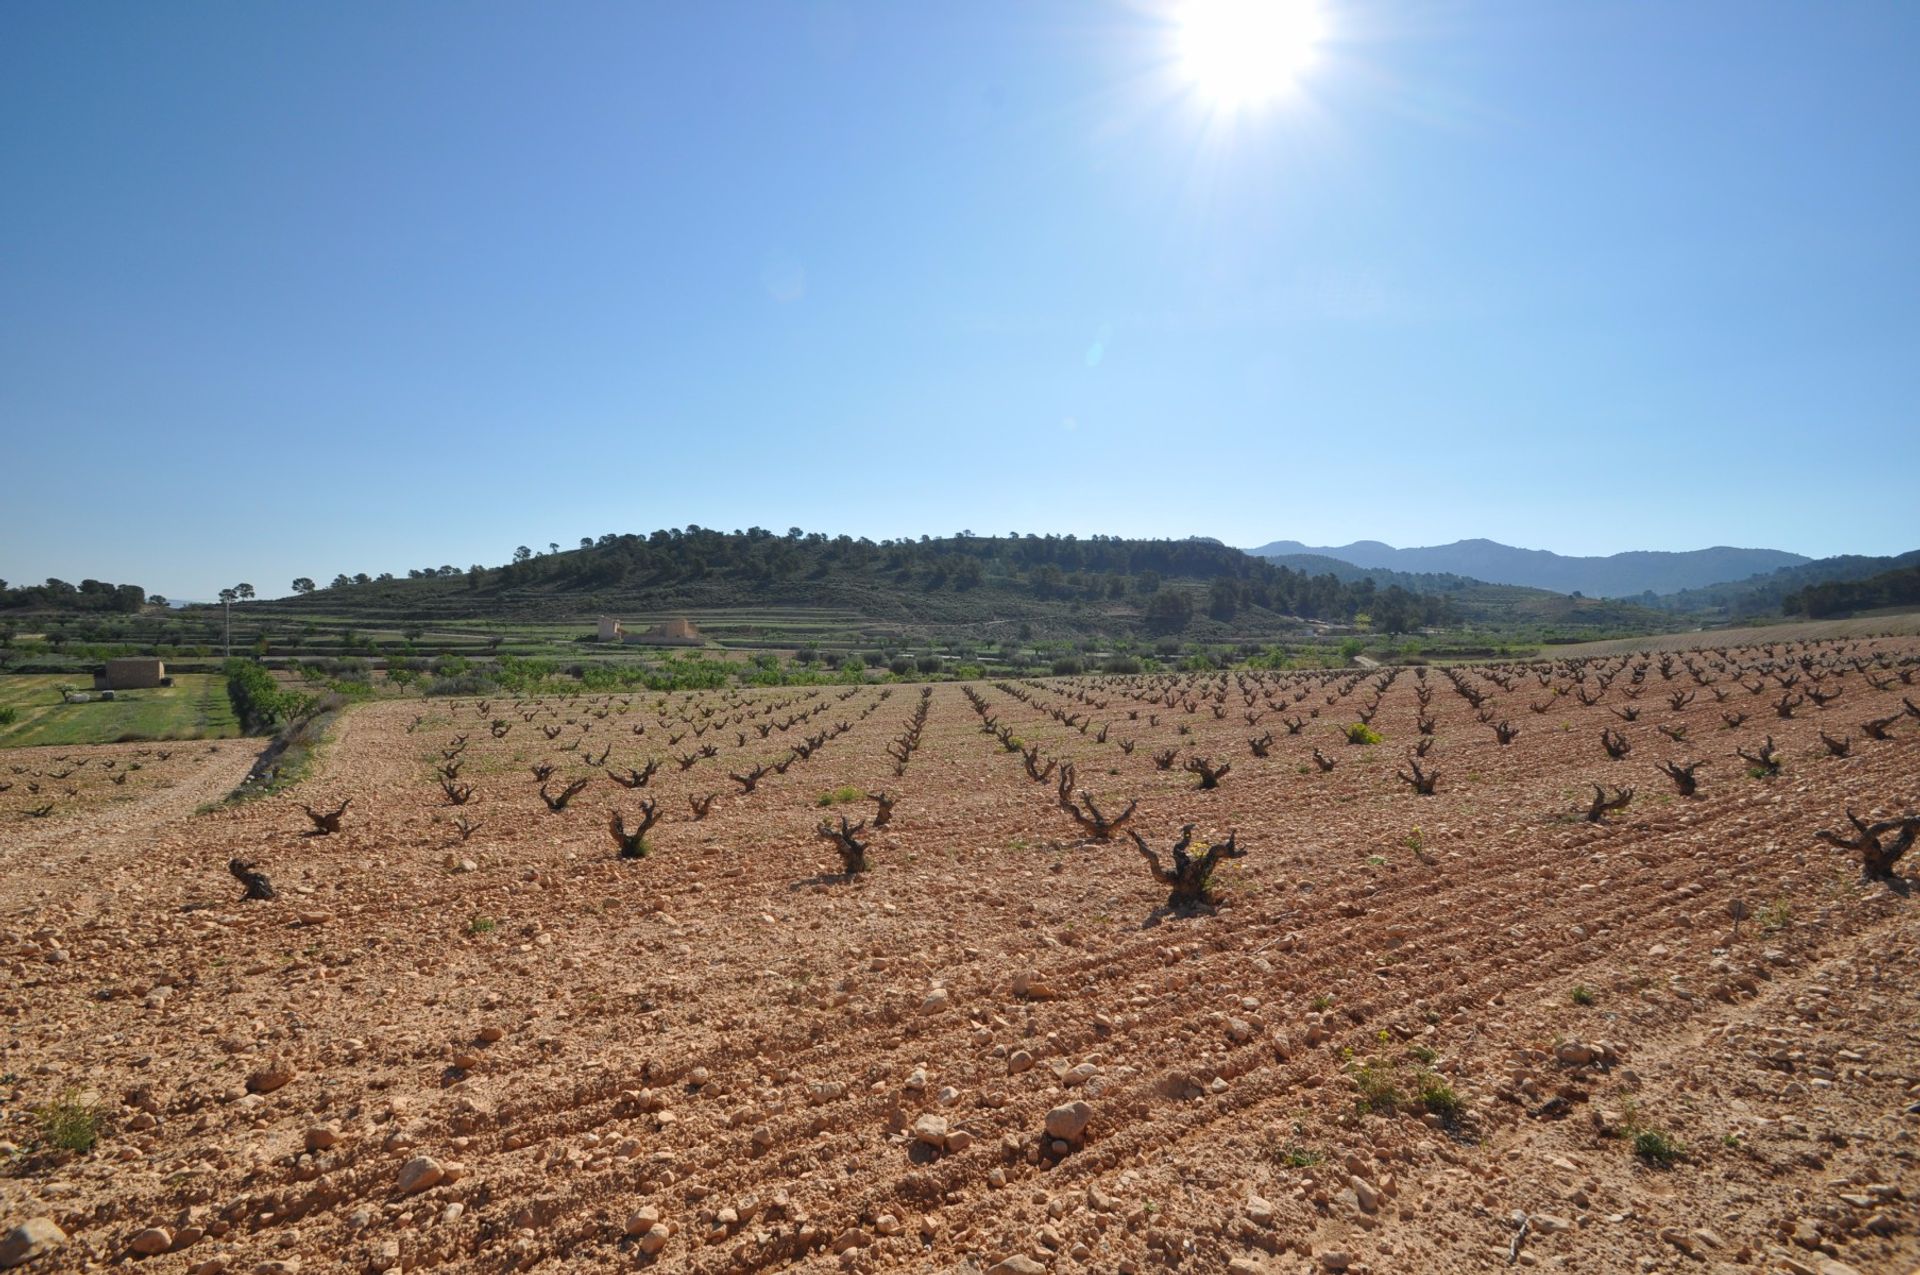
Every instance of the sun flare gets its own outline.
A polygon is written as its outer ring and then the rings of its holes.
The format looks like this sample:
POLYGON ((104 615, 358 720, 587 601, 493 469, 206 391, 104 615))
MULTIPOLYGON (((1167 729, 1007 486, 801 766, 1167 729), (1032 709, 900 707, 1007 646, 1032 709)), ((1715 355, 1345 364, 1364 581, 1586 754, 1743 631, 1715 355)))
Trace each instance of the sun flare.
POLYGON ((1200 93, 1220 107, 1231 109, 1256 107, 1292 90, 1315 59, 1325 32, 1324 20, 1316 0, 1191 0, 1178 11, 1179 39, 1183 69, 1200 93))

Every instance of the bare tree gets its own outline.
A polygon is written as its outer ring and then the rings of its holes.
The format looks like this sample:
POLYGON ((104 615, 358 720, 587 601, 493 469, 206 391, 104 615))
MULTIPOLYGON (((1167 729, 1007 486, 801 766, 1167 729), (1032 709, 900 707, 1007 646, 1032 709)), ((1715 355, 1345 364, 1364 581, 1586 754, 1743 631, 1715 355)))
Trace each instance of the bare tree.
POLYGON ((1826 829, 1815 833, 1818 839, 1839 848, 1856 851, 1861 854, 1863 877, 1872 880, 1891 880, 1894 875, 1894 866, 1920 836, 1920 817, 1910 813, 1896 818, 1868 823, 1848 809, 1845 814, 1857 832, 1851 837, 1845 837, 1826 829), (1894 835, 1896 840, 1889 844, 1882 842, 1888 835, 1894 835))
POLYGON ((1110 840, 1113 832, 1130 820, 1137 806, 1137 800, 1131 801, 1124 811, 1110 818, 1101 813, 1087 790, 1081 790, 1078 794, 1079 806, 1065 800, 1060 804, 1095 840, 1104 841, 1110 840))
POLYGON ((1666 775, 1675 783, 1679 795, 1683 797, 1692 797, 1696 795, 1697 783, 1695 772, 1705 762, 1679 763, 1666 761, 1655 764, 1666 775))
POLYGON ((868 870, 871 866, 867 856, 868 845, 859 840, 859 834, 866 828, 866 821, 851 822, 842 814, 837 828, 831 820, 823 820, 816 830, 817 836, 832 843, 842 858, 844 874, 850 877, 868 870))
POLYGON ((1891 739, 1890 728, 1900 720, 1902 714, 1894 714, 1884 718, 1870 720, 1861 723, 1861 729, 1869 738, 1877 740, 1891 739))
POLYGON ((548 793, 547 785, 543 783, 540 789, 540 795, 550 812, 557 813, 564 811, 570 801, 588 786, 591 778, 582 778, 568 783, 558 795, 548 793))
POLYGON ((314 830, 307 835, 316 836, 327 836, 339 831, 342 817, 352 798, 348 798, 342 801, 339 806, 330 811, 317 811, 312 807, 304 804, 302 808, 314 825, 314 830))
POLYGON ((1440 776, 1438 770, 1424 771, 1420 766, 1418 756, 1409 752, 1408 763, 1412 773, 1395 771, 1399 778, 1410 785, 1417 795, 1433 795, 1437 781, 1440 776))
POLYGON ((1217 788, 1220 780, 1231 772, 1231 763, 1222 763, 1217 767, 1212 764, 1210 758, 1195 756, 1188 759, 1184 765, 1184 769, 1200 777, 1200 789, 1208 790, 1217 788))
POLYGON ((645 857, 650 848, 644 837, 659 818, 657 804, 653 799, 643 799, 641 803, 641 816, 639 824, 631 832, 626 828, 623 815, 617 810, 610 811, 609 831, 619 847, 618 856, 623 859, 636 859, 645 857))
POLYGON ((257 870, 254 862, 239 858, 233 858, 228 865, 229 872, 245 886, 243 899, 270 901, 276 898, 276 891, 265 874, 257 870))
POLYGON ((1752 753, 1737 747, 1735 754, 1769 777, 1779 774, 1782 762, 1776 750, 1772 736, 1768 735, 1757 751, 1752 753))
POLYGON ((1210 906, 1219 901, 1212 888, 1211 877, 1220 860, 1244 857, 1246 852, 1237 847, 1235 835, 1231 830, 1225 842, 1209 846, 1197 858, 1188 854, 1195 824, 1183 824, 1180 836, 1170 850, 1173 868, 1165 867, 1157 854, 1136 831, 1129 830, 1129 835, 1147 862, 1154 879, 1171 888, 1167 906, 1177 911, 1188 911, 1210 906))
POLYGON ((1601 785, 1593 784, 1595 795, 1585 816, 1586 822, 1597 823, 1604 823, 1604 814, 1625 808, 1633 799, 1636 790, 1630 787, 1616 788, 1613 796, 1609 798, 1601 785))
POLYGON ((658 759, 650 759, 644 769, 629 769, 624 773, 612 770, 606 772, 615 782, 630 789, 644 788, 658 769, 658 759))

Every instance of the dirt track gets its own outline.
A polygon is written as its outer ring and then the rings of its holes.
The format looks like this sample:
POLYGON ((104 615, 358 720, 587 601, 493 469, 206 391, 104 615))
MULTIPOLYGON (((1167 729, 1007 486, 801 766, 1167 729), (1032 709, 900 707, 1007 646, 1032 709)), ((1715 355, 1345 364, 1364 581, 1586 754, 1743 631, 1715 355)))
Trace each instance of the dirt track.
POLYGON ((1841 666, 1835 702, 1785 718, 1730 677, 1807 655, 1912 659, 1914 642, 1738 653, 1711 694, 1648 656, 1591 665, 1625 671, 1592 707, 1521 676, 1511 691, 1469 674, 1521 734, 1504 748, 1439 674, 1429 675, 1437 793, 1418 797, 1395 777, 1417 735, 1415 675, 1394 679, 1373 719, 1386 743, 1350 748, 1336 734, 1385 675, 1266 675, 1250 707, 1232 678, 1051 681, 975 690, 1024 744, 1069 761, 1107 814, 1140 800, 1131 825, 1163 852, 1182 822, 1247 849, 1216 876, 1227 903, 1215 915, 1173 915, 1129 842, 1090 843, 952 685, 935 688, 922 744, 898 778, 885 749, 918 699, 916 687, 553 701, 374 704, 354 710, 301 792, 200 816, 191 812, 246 769, 243 741, 211 756, 166 799, 0 821, 1 1089, 0 1228, 47 1216, 70 1236, 30 1270, 137 1261, 158 1270, 249 1270, 268 1260, 331 1269, 981 1270, 1277 1270, 1478 1271, 1533 1264, 1592 1270, 1906 1270, 1916 1262, 1920 907, 1811 835, 1858 811, 1920 809, 1920 719, 1867 741, 1856 723, 1897 713, 1920 689, 1841 666), (821 796, 844 785, 899 795, 891 825, 872 837, 873 871, 847 883, 816 827, 821 796), (29 1109, 75 1089, 106 1110, 100 1146, 84 1158, 41 1150, 29 1109), (649 797, 662 809, 646 860, 618 861, 604 822, 649 797), (729 776, 841 721, 849 728, 746 793, 729 776), (527 768, 543 759, 594 782, 562 812, 549 813, 527 768), (1215 792, 1151 759, 1166 747, 1234 764, 1215 792), (1092 1110, 1085 1138, 1060 1147, 1042 1133, 1050 1109, 1079 1100, 1092 1110), (225 864, 256 858, 282 897, 243 906, 225 864), (1785 761, 1777 778, 1750 778, 1732 753, 1771 732, 1785 761), (1633 805, 1598 825, 1581 819, 1595 781, 1637 789, 1633 805), (1652 762, 1705 758, 1699 799, 1680 800, 1652 762), (620 788, 581 758, 610 746, 607 768, 662 762, 646 789, 620 788), (1670 1169, 1635 1158, 1634 1132, 1671 1134, 1686 1152, 1670 1169), (352 799, 340 834, 310 838, 300 806, 352 799), (476 796, 454 808, 433 772, 463 734, 456 779, 476 796), (424 1155, 443 1179, 403 1193, 404 1167, 424 1155), (1624 730, 1634 751, 1610 762, 1597 741, 1602 726, 1624 730), (1453 1089, 1459 1112, 1422 1110, 1421 1086, 1453 1089), (1850 757, 1827 757, 1820 729, 1854 736, 1850 757), (720 752, 683 770, 674 758, 707 741, 720 752), (710 816, 694 822, 686 798, 718 792, 710 816), (1271 754, 1252 757, 1247 737, 1272 729, 1271 754), (1197 706, 1144 699, 1171 686, 1197 706))

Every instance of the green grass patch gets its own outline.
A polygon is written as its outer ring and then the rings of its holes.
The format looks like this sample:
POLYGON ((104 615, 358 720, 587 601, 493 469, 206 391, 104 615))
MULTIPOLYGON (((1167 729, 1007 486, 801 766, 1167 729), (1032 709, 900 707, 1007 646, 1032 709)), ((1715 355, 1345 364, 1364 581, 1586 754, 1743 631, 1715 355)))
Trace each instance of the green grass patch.
POLYGON ((1416 1090, 1419 1103, 1429 1112, 1448 1121, 1457 1118, 1464 1105, 1456 1091, 1440 1076, 1431 1072, 1423 1072, 1417 1077, 1416 1090))
POLYGON ((133 740, 148 741, 232 738, 241 733, 226 692, 224 679, 210 674, 178 674, 171 687, 115 691, 113 701, 103 700, 74 674, 17 674, 0 677, 0 710, 12 710, 13 721, 0 721, 0 747, 53 746, 81 746, 133 740), (61 686, 75 687, 90 697, 86 703, 63 703, 61 686))
POLYGON ((844 786, 819 795, 815 804, 819 807, 827 807, 861 801, 865 796, 864 791, 852 786, 844 786))
POLYGON ((31 1111, 37 1125, 40 1142, 46 1147, 82 1154, 90 1153, 98 1142, 101 1114, 97 1108, 84 1102, 77 1090, 68 1090, 58 1098, 31 1111))

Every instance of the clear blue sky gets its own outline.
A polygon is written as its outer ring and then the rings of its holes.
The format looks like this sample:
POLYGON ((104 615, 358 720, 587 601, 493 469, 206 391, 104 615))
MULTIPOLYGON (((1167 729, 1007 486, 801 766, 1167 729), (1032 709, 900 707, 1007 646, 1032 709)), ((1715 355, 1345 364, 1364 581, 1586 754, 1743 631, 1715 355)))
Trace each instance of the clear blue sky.
POLYGON ((272 596, 294 576, 505 560, 515 546, 690 523, 887 536, 1010 530, 1425 544, 1475 535, 1576 554, 1740 543, 1820 554, 1914 549, 1920 449, 1920 3, 1321 3, 1324 41, 1293 87, 1257 108, 1227 111, 1191 80, 1172 3, 390 4, 16 2, 0 6, 0 577, 105 578, 195 598, 242 578, 272 596))

